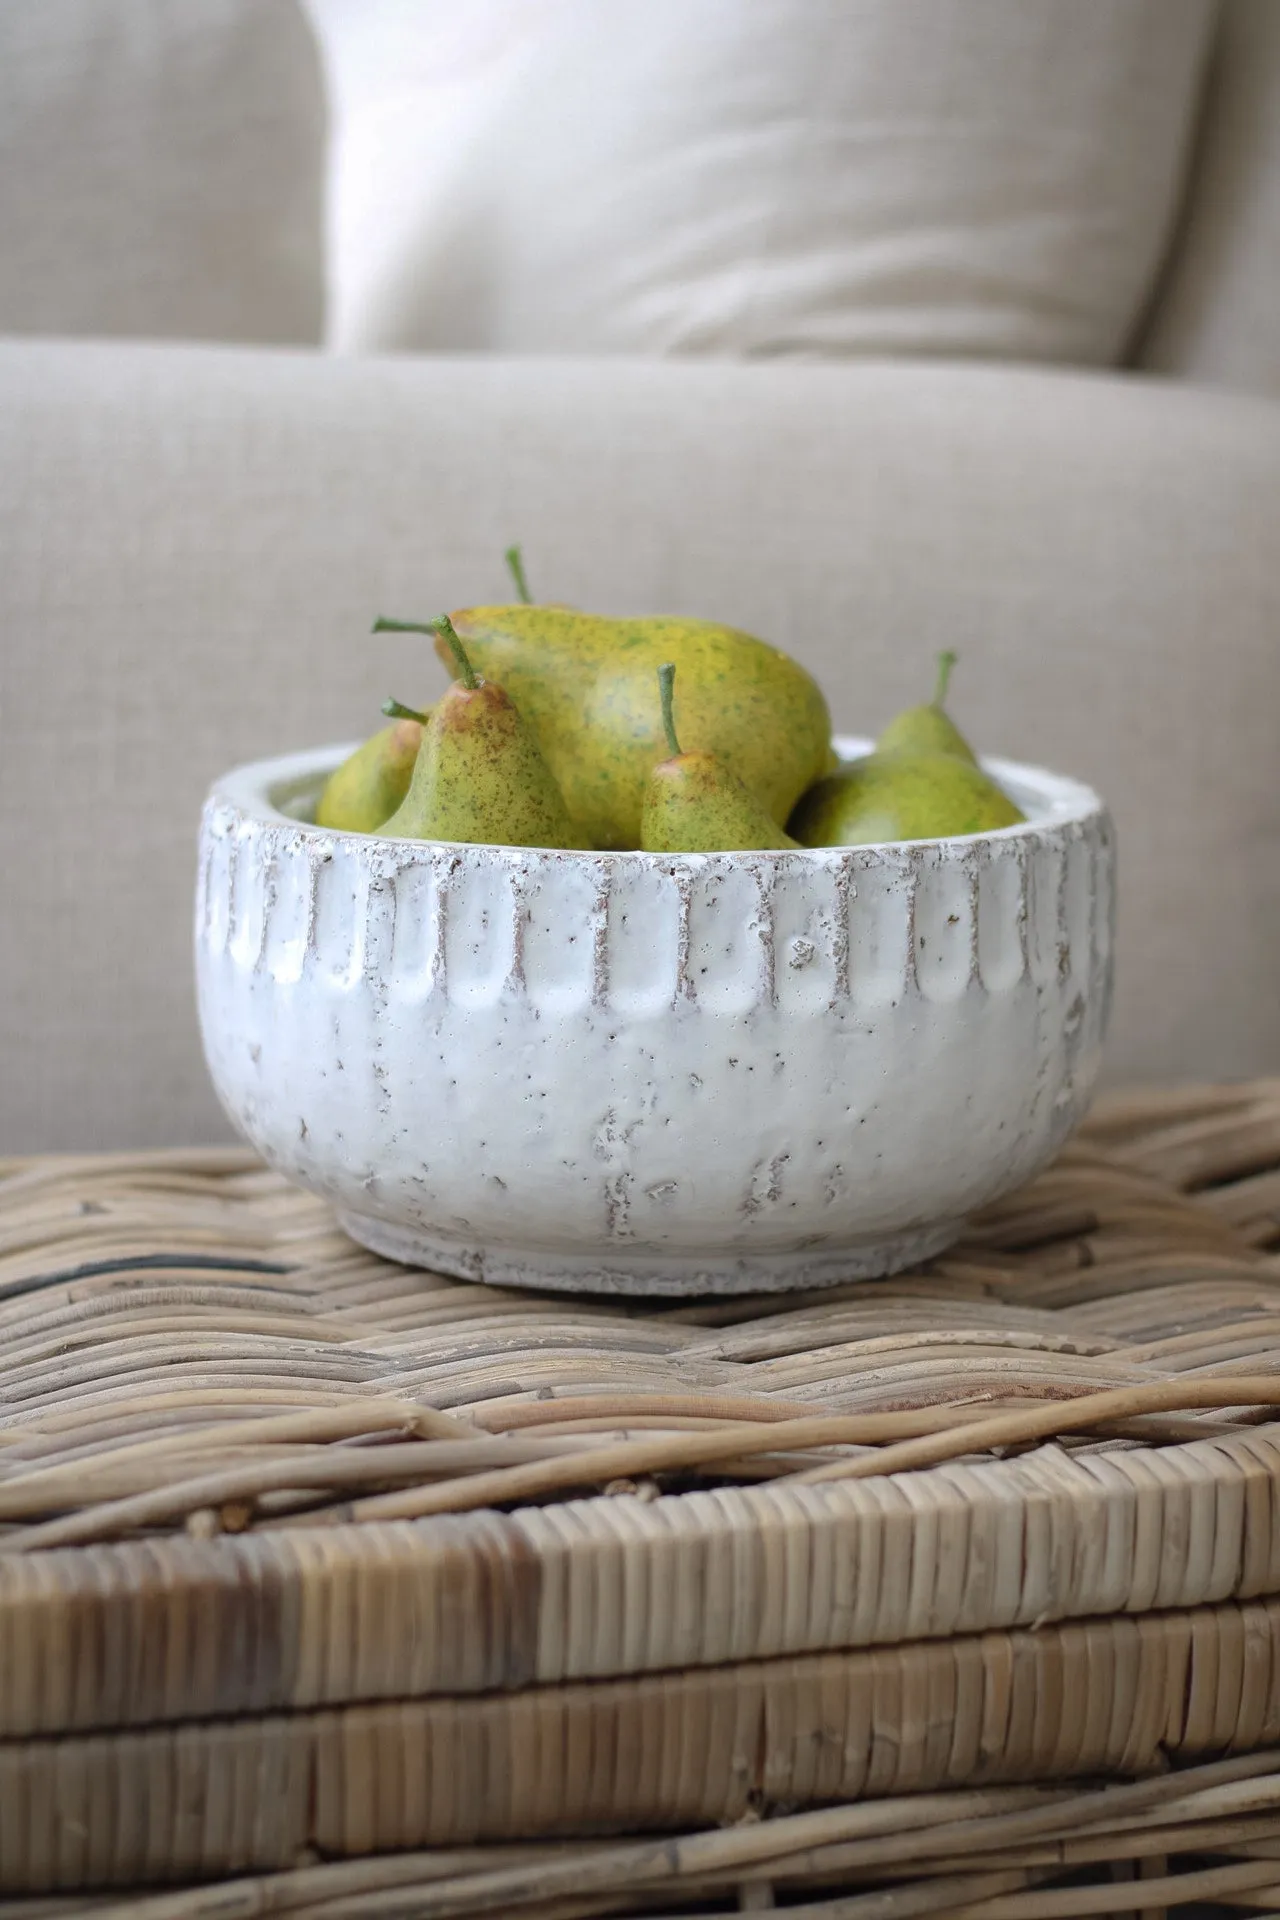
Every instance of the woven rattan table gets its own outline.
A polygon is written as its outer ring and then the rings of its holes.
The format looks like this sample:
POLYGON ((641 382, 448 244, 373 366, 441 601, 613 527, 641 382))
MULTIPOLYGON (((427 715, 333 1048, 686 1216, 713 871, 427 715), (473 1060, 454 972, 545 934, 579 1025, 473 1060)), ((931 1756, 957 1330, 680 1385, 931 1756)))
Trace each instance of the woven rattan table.
POLYGON ((1262 1912, 1280 1904, 1280 1082, 1109 1099, 1049 1173, 977 1221, 962 1246, 914 1274, 798 1297, 651 1307, 508 1294, 391 1266, 352 1246, 324 1210, 236 1151, 0 1162, 0 1915, 372 1916, 705 1914, 770 1908, 864 1920, 943 1912, 1000 1920, 1155 1909, 1206 1898, 1262 1912))

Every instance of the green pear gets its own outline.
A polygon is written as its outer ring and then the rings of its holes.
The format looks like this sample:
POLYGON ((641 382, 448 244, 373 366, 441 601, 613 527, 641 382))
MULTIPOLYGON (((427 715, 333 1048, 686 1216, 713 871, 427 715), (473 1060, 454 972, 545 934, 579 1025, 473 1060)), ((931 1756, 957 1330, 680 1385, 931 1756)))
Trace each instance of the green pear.
POLYGON ((674 663, 667 662, 658 671, 663 729, 671 757, 654 766, 642 799, 640 847, 647 852, 709 852, 794 848, 799 844, 778 828, 762 803, 716 753, 682 750, 675 732, 673 709, 674 663))
POLYGON ((799 796, 829 768, 830 720, 824 697, 809 673, 780 650, 737 630, 690 618, 613 619, 560 607, 515 605, 468 609, 452 619, 479 671, 506 687, 535 735, 587 845, 634 849, 640 842, 642 801, 663 740, 652 694, 654 673, 666 661, 677 664, 686 693, 682 702, 683 724, 702 752, 716 755, 755 793, 779 829, 799 796))
POLYGON ((316 825, 338 831, 374 833, 400 805, 408 789, 428 716, 404 708, 393 722, 368 739, 331 774, 321 794, 315 813, 316 825))
POLYGON ((551 848, 580 846, 554 779, 514 701, 500 685, 479 677, 446 615, 425 625, 378 620, 374 631, 416 631, 440 634, 452 654, 459 678, 431 710, 405 799, 380 830, 386 836, 438 841, 551 848))
POLYGON ((942 753, 952 755, 976 765, 976 757, 967 741, 946 712, 945 703, 950 676, 957 659, 956 653, 948 650, 939 654, 937 682, 932 702, 901 711, 886 727, 877 739, 876 746, 878 752, 907 751, 914 753, 942 753))
POLYGON ((788 826, 804 846, 852 846, 888 842, 934 839, 986 832, 1022 821, 1025 815, 978 765, 953 755, 898 751, 876 752, 819 781, 802 799, 788 826))

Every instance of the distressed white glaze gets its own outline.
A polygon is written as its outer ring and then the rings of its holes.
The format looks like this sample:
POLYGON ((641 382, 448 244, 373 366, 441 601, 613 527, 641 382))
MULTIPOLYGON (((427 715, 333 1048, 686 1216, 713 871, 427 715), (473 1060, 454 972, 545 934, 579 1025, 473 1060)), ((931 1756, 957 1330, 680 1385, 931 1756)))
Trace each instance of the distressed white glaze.
POLYGON ((217 1092, 234 1123, 274 1167, 333 1201, 352 1236, 399 1260, 505 1284, 668 1294, 802 1287, 890 1271, 944 1247, 969 1212, 1024 1180, 1046 1162, 1083 1111, 1096 1074, 1110 998, 1114 882, 1110 818, 1087 788, 1033 769, 990 762, 1030 815, 1028 824, 966 839, 877 848, 721 855, 585 854, 396 841, 322 831, 302 817, 343 747, 242 768, 215 784, 202 819, 196 925, 198 999, 205 1050, 217 1092))

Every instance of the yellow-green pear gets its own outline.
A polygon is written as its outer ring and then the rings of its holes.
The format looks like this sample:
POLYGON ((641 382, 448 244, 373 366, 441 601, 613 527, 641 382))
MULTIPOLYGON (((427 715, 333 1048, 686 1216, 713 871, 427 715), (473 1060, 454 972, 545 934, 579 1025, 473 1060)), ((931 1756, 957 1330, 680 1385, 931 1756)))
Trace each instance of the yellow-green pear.
POLYGON ((635 848, 640 843, 642 802, 653 766, 662 749, 662 734, 653 694, 654 674, 667 660, 678 666, 682 687, 682 726, 700 750, 721 759, 757 797, 779 830, 802 793, 828 768, 831 737, 827 703, 813 678, 784 652, 744 632, 700 620, 669 618, 612 619, 561 607, 513 605, 467 609, 452 620, 478 670, 507 688, 536 737, 585 843, 604 848, 635 848))
POLYGON ((987 832, 1019 822, 1025 817, 999 786, 975 764, 953 755, 878 751, 819 781, 804 797, 788 825, 800 844, 811 847, 846 846, 941 838, 987 832))
POLYGON ((939 654, 937 680, 933 699, 928 703, 903 710, 889 722, 876 741, 876 751, 938 752, 953 755, 976 765, 976 758, 969 744, 944 709, 951 672, 957 662, 957 655, 949 649, 939 654))
POLYGON ((358 747, 330 776, 317 803, 315 822, 321 827, 340 831, 374 833, 400 805, 409 787, 427 715, 403 708, 396 719, 358 747))
POLYGON ((794 848, 798 844, 778 827, 764 806, 716 753, 682 750, 676 735, 673 710, 674 663, 664 663, 658 672, 662 721, 670 756, 653 768, 642 799, 640 848, 652 852, 708 852, 794 848))
POLYGON ((460 676, 430 712, 406 797, 380 831, 387 836, 439 841, 566 849, 583 843, 576 837, 556 783, 514 701, 501 686, 478 675, 446 615, 437 622, 422 624, 378 620, 374 631, 419 631, 442 636, 460 676))

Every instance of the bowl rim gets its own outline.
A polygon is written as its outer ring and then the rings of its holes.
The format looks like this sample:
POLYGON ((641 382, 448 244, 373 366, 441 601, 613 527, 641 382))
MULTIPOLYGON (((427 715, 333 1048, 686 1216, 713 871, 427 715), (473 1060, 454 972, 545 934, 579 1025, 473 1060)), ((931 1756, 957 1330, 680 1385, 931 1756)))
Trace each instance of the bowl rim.
MULTIPOLYGON (((322 827, 284 810, 284 789, 303 791, 334 769, 363 742, 359 740, 307 749, 240 764, 216 778, 208 790, 205 807, 228 806, 256 825, 286 829, 318 844, 347 843, 366 849, 381 847, 423 851, 445 847, 469 853, 537 854, 558 860, 697 862, 730 859, 825 862, 833 856, 896 854, 903 849, 962 848, 1036 840, 1059 829, 1110 818, 1104 800, 1084 782, 1036 765, 988 755, 979 756, 979 765, 1002 783, 1008 782, 1043 808, 1027 820, 984 832, 922 839, 873 842, 847 847, 760 849, 717 853, 657 853, 639 849, 559 849, 462 842, 430 841, 322 827)), ((875 742, 863 736, 834 733, 833 746, 846 758, 869 752, 875 742)))

